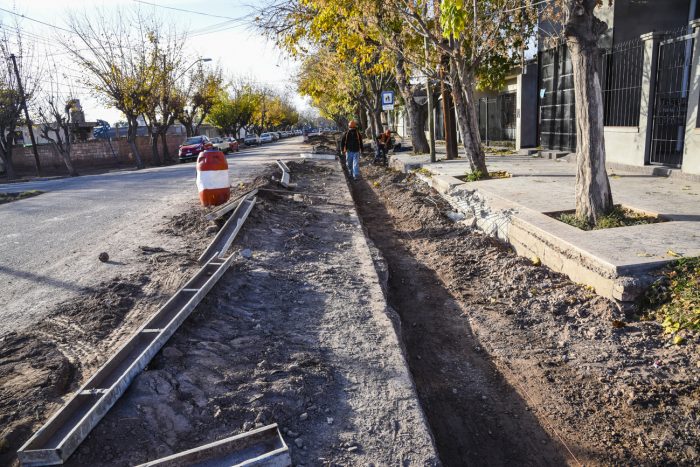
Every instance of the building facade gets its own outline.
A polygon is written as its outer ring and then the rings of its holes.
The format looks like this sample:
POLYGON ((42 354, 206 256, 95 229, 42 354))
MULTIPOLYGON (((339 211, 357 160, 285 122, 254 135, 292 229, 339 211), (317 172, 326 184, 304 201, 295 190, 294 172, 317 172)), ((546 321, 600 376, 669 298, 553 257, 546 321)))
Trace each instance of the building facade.
MULTIPOLYGON (((697 0, 616 0, 611 6, 606 3, 595 12, 610 27, 599 43, 601 49, 600 78, 603 95, 607 163, 623 166, 657 166, 674 169, 691 174, 700 174, 700 133, 698 127, 698 108, 700 96, 700 80, 698 4, 697 0)), ((536 64, 536 115, 520 108, 521 118, 535 119, 537 126, 536 145, 544 149, 565 153, 576 152, 576 126, 572 68, 567 44, 540 37, 536 64)))

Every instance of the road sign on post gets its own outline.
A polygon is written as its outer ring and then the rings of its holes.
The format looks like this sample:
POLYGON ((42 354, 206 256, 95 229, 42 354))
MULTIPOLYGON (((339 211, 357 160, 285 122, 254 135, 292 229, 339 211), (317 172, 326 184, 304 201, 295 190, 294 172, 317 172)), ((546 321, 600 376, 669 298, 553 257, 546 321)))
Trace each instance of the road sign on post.
POLYGON ((382 91, 382 110, 394 110, 394 92, 392 91, 382 91))

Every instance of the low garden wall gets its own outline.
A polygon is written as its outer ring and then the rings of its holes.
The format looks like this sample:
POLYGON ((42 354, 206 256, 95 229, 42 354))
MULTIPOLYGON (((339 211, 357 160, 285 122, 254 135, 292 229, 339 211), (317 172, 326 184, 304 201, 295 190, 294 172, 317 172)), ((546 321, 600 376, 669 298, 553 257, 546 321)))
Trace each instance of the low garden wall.
MULTIPOLYGON (((109 142, 105 140, 93 140, 86 142, 74 143, 71 152, 71 158, 77 170, 89 171, 93 169, 120 168, 135 165, 135 160, 126 138, 111 141, 111 149, 109 142)), ((39 145, 38 149, 42 171, 42 175, 55 175, 68 174, 62 158, 54 152, 50 145, 39 145)), ((31 147, 15 147, 13 153, 13 162, 18 176, 35 174, 35 164, 34 155, 31 147)), ((152 165, 150 141, 149 137, 137 137, 136 144, 142 158, 146 165, 152 165)), ((185 137, 177 135, 166 136, 170 156, 172 161, 176 161, 178 148, 185 137)), ((162 145, 159 143, 159 150, 162 156, 162 145)))

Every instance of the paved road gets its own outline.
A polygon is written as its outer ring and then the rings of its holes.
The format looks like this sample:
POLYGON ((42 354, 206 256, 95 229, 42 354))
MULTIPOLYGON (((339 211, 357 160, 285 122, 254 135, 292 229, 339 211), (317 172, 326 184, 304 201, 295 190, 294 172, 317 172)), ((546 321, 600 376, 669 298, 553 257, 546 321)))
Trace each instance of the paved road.
MULTIPOLYGON (((179 239, 158 233, 165 218, 182 211, 197 195, 194 163, 166 167, 15 184, 0 184, 0 192, 12 192, 36 189, 47 192, 33 198, 0 205, 0 336, 11 330, 21 330, 42 319, 57 304, 87 290, 104 280, 138 271, 144 264, 137 247, 144 245, 177 248, 179 239), (108 251, 110 263, 100 263, 96 258, 101 251, 108 251)), ((276 159, 297 156, 300 151, 300 137, 255 148, 247 149, 228 157, 232 184, 254 177, 263 167, 276 159)))

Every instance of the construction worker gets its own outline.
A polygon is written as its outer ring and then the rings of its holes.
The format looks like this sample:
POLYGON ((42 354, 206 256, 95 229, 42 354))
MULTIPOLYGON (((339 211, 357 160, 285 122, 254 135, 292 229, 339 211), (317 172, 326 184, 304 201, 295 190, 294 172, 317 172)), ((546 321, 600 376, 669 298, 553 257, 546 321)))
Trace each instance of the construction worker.
POLYGON ((353 181, 359 180, 360 175, 359 168, 359 161, 363 146, 362 136, 360 132, 357 128, 357 123, 354 119, 349 122, 349 129, 343 136, 341 143, 342 151, 346 156, 346 162, 349 174, 353 181))
POLYGON ((387 165, 387 155, 392 146, 391 143, 392 138, 391 136, 391 132, 388 128, 385 132, 380 135, 377 139, 377 149, 374 161, 374 164, 380 164, 387 165))

